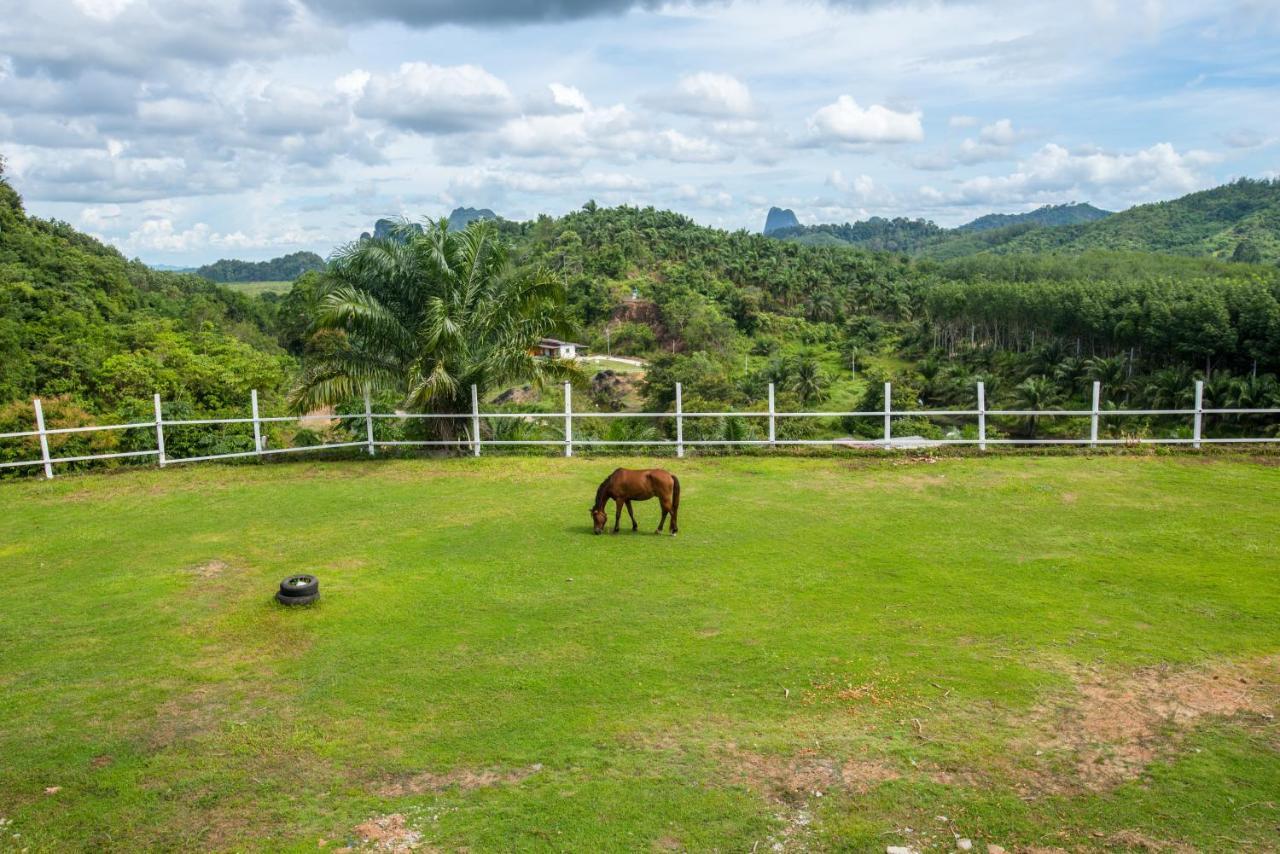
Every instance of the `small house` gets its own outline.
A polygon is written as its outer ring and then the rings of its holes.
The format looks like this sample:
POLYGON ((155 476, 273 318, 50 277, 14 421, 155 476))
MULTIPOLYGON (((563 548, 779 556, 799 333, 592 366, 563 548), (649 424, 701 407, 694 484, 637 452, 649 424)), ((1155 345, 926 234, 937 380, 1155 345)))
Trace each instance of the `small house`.
POLYGON ((577 352, 580 347, 585 349, 584 345, 548 338, 542 338, 537 347, 537 355, 546 358, 572 359, 577 357, 577 352))

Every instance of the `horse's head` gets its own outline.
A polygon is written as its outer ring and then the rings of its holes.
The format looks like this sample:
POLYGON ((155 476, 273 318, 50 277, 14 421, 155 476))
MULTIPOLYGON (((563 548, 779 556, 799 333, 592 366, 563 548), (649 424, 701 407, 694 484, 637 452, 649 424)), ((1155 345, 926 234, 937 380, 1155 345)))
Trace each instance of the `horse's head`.
POLYGON ((607 523, 607 516, 603 508, 597 508, 593 506, 590 511, 593 520, 594 532, 597 535, 602 533, 607 523))

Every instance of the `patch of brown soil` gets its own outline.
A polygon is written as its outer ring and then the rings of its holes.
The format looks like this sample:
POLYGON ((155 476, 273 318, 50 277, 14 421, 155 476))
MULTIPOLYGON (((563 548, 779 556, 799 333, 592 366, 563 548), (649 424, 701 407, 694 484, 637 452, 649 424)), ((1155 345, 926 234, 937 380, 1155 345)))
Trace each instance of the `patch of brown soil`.
POLYGON ((94 757, 90 762, 91 767, 96 768, 102 768, 112 765, 114 760, 112 756, 103 754, 94 757))
POLYGON ((422 836, 420 832, 409 827, 403 815, 396 813, 370 819, 354 828, 357 839, 356 844, 338 850, 342 852, 368 851, 391 852, 408 852, 422 850, 422 836))
POLYGON ((811 751, 806 751, 792 757, 759 754, 741 749, 731 743, 724 751, 735 776, 747 785, 775 801, 787 804, 794 804, 833 788, 842 788, 862 795, 883 782, 899 778, 900 774, 892 767, 879 761, 865 759, 840 761, 818 756, 811 751))
POLYGON ((1176 852, 1176 854, 1194 854, 1196 848, 1179 842, 1172 842, 1154 839, 1138 831, 1132 830, 1124 830, 1113 833, 1106 837, 1106 843, 1109 850, 1123 850, 1161 852, 1176 852))
POLYGON ((1276 698, 1276 686, 1263 681, 1247 665, 1221 665, 1215 667, 1178 670, 1164 666, 1141 669, 1123 677, 1082 670, 1076 677, 1077 697, 1037 708, 1034 715, 1054 733, 1041 750, 1072 754, 1079 785, 1099 791, 1136 777, 1190 724, 1206 716, 1231 716, 1243 713, 1271 714, 1276 698))
POLYGON ((518 783, 542 770, 541 763, 524 768, 505 771, 497 769, 473 769, 461 768, 442 773, 424 772, 403 776, 385 783, 378 790, 378 794, 385 797, 399 797, 407 795, 441 791, 453 787, 466 791, 494 786, 518 783))
POLYGON ((193 568, 193 573, 199 577, 205 579, 215 578, 220 576, 229 568, 228 564, 220 560, 215 559, 199 565, 193 568))

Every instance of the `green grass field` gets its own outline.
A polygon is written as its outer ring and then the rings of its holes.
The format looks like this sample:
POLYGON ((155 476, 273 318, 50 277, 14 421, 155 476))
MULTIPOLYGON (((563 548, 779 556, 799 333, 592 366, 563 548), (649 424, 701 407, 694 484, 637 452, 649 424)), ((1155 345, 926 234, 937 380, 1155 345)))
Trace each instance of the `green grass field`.
POLYGON ((292 287, 293 281, 253 281, 251 282, 227 282, 221 283, 226 287, 243 292, 249 296, 256 296, 266 293, 287 294, 292 287))
POLYGON ((1276 850, 1280 840, 1280 469, 1272 459, 1220 456, 954 458, 950 460, 743 458, 668 461, 684 484, 679 537, 654 536, 655 503, 637 505, 642 532, 592 537, 587 505, 615 460, 515 458, 329 462, 139 470, 0 485, 0 850, 385 850, 710 851, 953 851, 961 838, 1014 850, 1276 850), (319 574, 323 598, 313 607, 285 609, 270 600, 278 580, 301 570, 319 574))

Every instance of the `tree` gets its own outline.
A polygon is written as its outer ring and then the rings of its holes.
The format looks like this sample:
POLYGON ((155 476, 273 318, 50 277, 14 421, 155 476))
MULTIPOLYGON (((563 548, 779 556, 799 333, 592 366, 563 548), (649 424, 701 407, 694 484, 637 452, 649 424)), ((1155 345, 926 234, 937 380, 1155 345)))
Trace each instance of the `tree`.
MULTIPOLYGON (((1014 389, 1015 399, 1019 407, 1027 410, 1044 411, 1057 404, 1061 396, 1053 381, 1044 376, 1034 376, 1025 380, 1014 389)), ((1038 415, 1026 415, 1027 433, 1028 438, 1035 438, 1038 415)))
MULTIPOLYGON (((347 246, 334 260, 327 276, 327 289, 315 318, 315 330, 338 333, 338 343, 308 358, 290 400, 298 412, 347 401, 369 392, 395 391, 407 412, 465 412, 471 409, 470 386, 474 384, 481 394, 506 385, 582 379, 572 362, 534 356, 539 338, 567 333, 562 282, 544 268, 515 266, 492 223, 476 220, 463 231, 449 232, 444 221, 430 222, 421 234, 401 222, 387 238, 366 240, 347 246)), ((447 419, 432 419, 441 438, 454 439, 462 425, 447 419)))
POLYGON ((1233 262, 1254 264, 1261 263, 1262 259, 1262 255, 1257 246, 1248 240, 1242 240, 1236 246, 1231 258, 1233 262))
POLYGON ((790 387, 798 396, 802 405, 808 406, 812 402, 819 401, 825 398, 828 380, 818 360, 812 354, 804 354, 796 357, 793 368, 790 372, 790 387))

